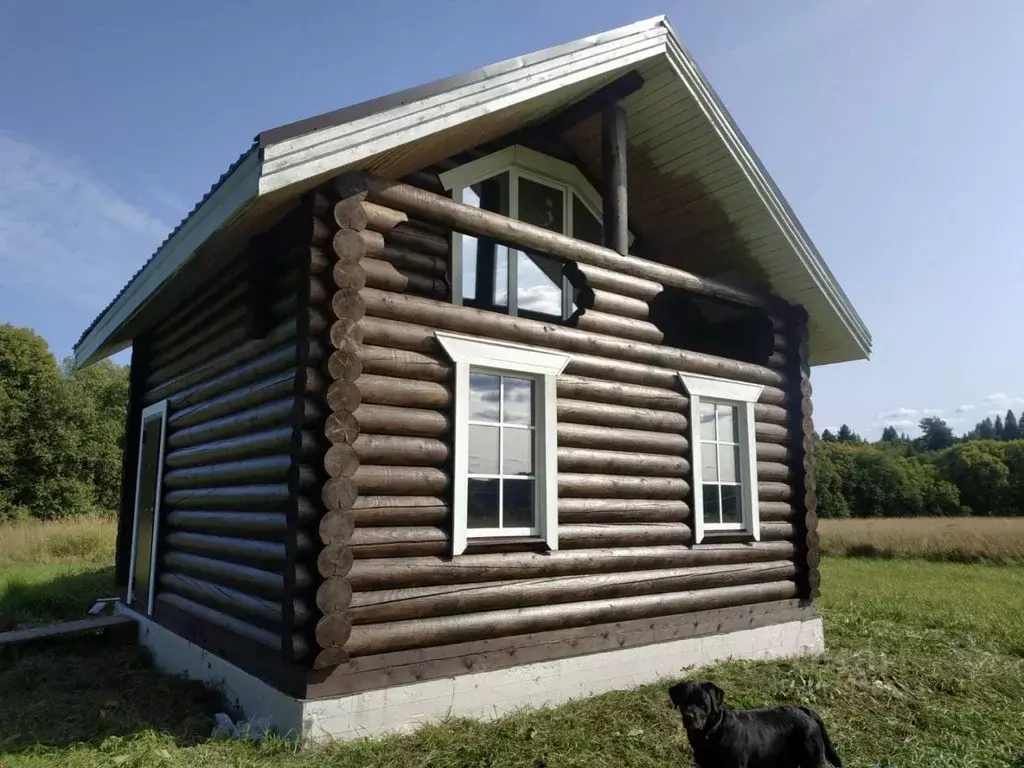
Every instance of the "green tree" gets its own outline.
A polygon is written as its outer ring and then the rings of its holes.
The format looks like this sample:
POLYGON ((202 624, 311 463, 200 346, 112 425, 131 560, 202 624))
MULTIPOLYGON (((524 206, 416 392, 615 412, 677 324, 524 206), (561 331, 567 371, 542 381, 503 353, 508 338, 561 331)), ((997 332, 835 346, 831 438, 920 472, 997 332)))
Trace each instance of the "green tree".
POLYGON ((899 440, 899 436, 895 428, 891 425, 884 428, 881 437, 881 441, 887 443, 893 443, 899 440))
POLYGON ((952 431, 945 421, 936 416, 922 418, 918 425, 923 434, 924 447, 928 450, 935 451, 950 447, 954 442, 954 436, 952 431))
POLYGON ((843 493, 843 481, 849 470, 848 452, 843 451, 835 439, 823 440, 815 444, 816 477, 819 515, 825 518, 843 518, 851 516, 851 511, 843 493))
POLYGON ((825 429, 822 434, 821 438, 824 442, 831 443, 837 442, 837 439, 834 433, 832 433, 829 429, 825 429))
POLYGON ((862 443, 864 440, 845 423, 840 426, 837 436, 838 442, 844 443, 857 444, 862 443))
POLYGON ((1006 440, 1015 440, 1021 437, 1020 431, 1017 419, 1012 410, 1008 409, 1003 424, 1002 438, 1006 440))
POLYGON ((1007 509, 1011 494, 1010 471, 1003 459, 1003 445, 990 440, 979 440, 956 445, 938 457, 936 463, 943 477, 959 487, 962 501, 976 515, 1000 515, 1007 509))
POLYGON ((995 439, 1003 439, 1004 427, 1001 417, 997 415, 995 419, 994 426, 994 433, 995 439))

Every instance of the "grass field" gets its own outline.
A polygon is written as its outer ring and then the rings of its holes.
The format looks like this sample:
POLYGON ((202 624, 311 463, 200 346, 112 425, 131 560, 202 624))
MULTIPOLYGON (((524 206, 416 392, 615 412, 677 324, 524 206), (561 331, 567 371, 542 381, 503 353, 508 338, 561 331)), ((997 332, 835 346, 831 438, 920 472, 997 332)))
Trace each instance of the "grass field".
POLYGON ((897 518, 821 520, 819 532, 823 552, 836 555, 923 559, 956 562, 986 562, 1024 564, 1024 517, 1008 518, 897 518))
MULTIPOLYGON (((786 701, 820 709, 846 765, 855 768, 1024 768, 1024 568, 995 565, 830 557, 823 562, 823 609, 828 650, 823 658, 770 663, 728 663, 699 673, 723 686, 734 706, 754 706, 786 701)), ((136 649, 80 646, 27 652, 15 658, 0 658, 0 765, 39 768, 101 766, 209 766, 307 768, 374 766, 393 768, 470 768, 586 766, 596 768, 683 768, 690 764, 685 737, 664 693, 668 682, 579 701, 552 710, 526 711, 489 724, 459 719, 425 728, 412 735, 297 751, 282 741, 255 745, 206 741, 218 702, 198 685, 154 674, 136 649)), ((73 567, 73 558, 66 557, 61 566, 73 567)))

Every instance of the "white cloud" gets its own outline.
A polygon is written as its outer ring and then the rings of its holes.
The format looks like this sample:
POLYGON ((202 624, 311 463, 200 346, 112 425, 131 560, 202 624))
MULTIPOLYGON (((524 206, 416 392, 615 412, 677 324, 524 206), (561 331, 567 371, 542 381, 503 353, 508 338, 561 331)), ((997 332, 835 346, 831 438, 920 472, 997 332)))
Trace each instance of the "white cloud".
POLYGON ((106 305, 155 249, 171 229, 118 194, 73 160, 60 158, 32 144, 0 133, 0 285, 15 289, 25 289, 95 309, 106 305))
POLYGON ((975 406, 971 404, 962 404, 964 405, 957 406, 955 410, 955 414, 965 414, 975 409, 975 406))
POLYGON ((922 411, 916 409, 901 407, 894 410, 880 414, 879 413, 878 419, 884 421, 894 419, 909 419, 919 415, 922 411))

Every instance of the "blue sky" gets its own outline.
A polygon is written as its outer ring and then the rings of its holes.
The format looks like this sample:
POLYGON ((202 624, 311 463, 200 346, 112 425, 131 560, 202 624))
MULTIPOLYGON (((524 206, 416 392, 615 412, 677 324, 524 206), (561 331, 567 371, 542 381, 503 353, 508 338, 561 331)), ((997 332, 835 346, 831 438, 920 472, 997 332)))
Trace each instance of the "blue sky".
POLYGON ((455 0, 362 3, 322 2, 62 2, 0 3, 0 321, 35 327, 63 357, 83 329, 259 130, 661 13, 667 14, 786 196, 874 334, 873 360, 815 369, 816 425, 831 428, 844 421, 872 437, 888 422, 909 430, 924 413, 939 413, 961 431, 986 414, 1024 407, 1024 357, 1017 342, 1024 323, 1024 263, 1019 254, 1024 147, 1020 77, 1024 69, 1024 4, 995 0, 961 3, 944 0, 752 0, 495 2, 455 0))

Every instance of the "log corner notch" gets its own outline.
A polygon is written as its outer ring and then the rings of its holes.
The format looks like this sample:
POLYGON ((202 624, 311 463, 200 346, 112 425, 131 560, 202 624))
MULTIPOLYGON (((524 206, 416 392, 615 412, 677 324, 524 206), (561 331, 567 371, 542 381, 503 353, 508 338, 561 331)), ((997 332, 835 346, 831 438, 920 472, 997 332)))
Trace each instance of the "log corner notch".
POLYGON ((819 546, 815 464, 810 373, 808 331, 809 319, 805 308, 797 306, 793 308, 790 336, 792 367, 789 384, 791 401, 789 408, 791 442, 797 447, 793 454, 793 475, 795 487, 801 490, 794 499, 795 529, 798 562, 802 561, 806 569, 799 584, 801 597, 812 600, 820 595, 820 555, 819 546))

